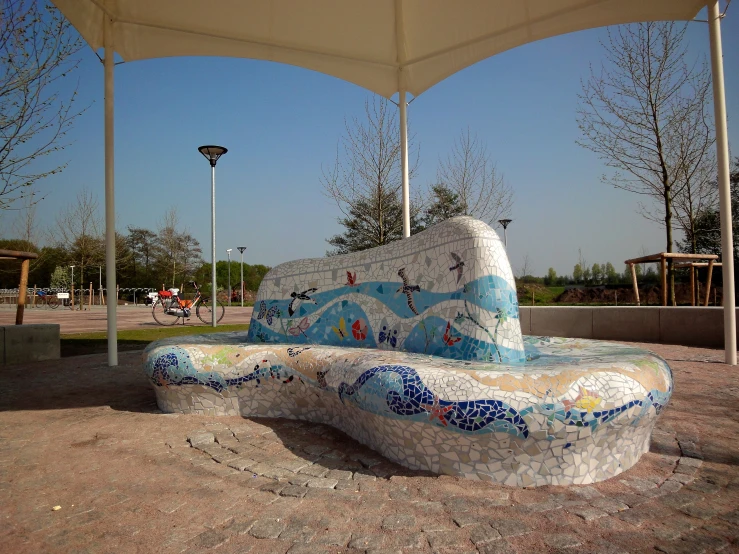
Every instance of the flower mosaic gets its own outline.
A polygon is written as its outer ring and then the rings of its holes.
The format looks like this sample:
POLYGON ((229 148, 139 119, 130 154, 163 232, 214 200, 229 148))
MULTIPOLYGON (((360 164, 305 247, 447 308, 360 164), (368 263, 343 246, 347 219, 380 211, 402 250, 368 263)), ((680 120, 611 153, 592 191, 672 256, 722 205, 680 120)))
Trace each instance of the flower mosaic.
POLYGON ((249 332, 170 338, 148 345, 143 363, 162 410, 191 413, 294 418, 331 424, 395 461, 409 467, 521 486, 584 483, 606 479, 631 467, 648 448, 651 429, 672 392, 672 375, 665 361, 650 352, 614 343, 545 337, 521 337, 511 271, 497 235, 484 224, 469 218, 455 218, 409 239, 371 251, 334 258, 291 262, 271 270, 260 289, 249 332))

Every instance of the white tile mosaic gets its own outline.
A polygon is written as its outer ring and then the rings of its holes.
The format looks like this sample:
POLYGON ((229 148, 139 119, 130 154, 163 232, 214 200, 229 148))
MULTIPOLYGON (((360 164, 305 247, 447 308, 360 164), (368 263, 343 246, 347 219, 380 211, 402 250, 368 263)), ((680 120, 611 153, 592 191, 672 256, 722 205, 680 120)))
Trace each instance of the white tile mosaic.
POLYGON ((272 270, 263 283, 249 334, 231 333, 169 339, 151 344, 145 352, 145 371, 153 383, 161 410, 178 412, 289 418, 328 423, 407 467, 520 486, 589 483, 612 477, 633 465, 648 448, 650 435, 658 414, 672 395, 672 375, 665 361, 652 353, 613 343, 540 337, 521 337, 512 274, 498 237, 486 224, 467 218, 455 218, 419 235, 385 247, 344 257, 290 262, 272 270))

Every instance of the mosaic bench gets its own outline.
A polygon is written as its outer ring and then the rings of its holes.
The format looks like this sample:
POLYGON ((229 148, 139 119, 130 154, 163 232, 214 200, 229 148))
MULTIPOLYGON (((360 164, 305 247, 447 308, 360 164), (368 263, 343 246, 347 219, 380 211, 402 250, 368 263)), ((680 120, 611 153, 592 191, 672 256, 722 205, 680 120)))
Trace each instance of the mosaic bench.
POLYGON ((597 341, 521 336, 515 287, 508 259, 495 231, 473 218, 454 218, 403 241, 347 256, 294 261, 276 267, 267 274, 259 289, 249 332, 171 338, 151 343, 144 353, 144 365, 162 411, 223 415, 282 417, 328 423, 406 467, 520 486, 591 483, 612 477, 631 467, 649 447, 651 430, 672 392, 672 376, 666 362, 654 354, 625 345, 597 341))

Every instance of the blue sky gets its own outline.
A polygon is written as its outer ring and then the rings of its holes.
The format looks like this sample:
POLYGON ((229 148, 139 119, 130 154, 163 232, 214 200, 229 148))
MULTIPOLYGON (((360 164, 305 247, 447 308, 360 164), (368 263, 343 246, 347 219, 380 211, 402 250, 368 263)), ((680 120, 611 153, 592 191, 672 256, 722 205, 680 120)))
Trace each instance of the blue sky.
MULTIPOLYGON (((199 145, 217 143, 230 149, 217 166, 217 257, 225 260, 226 249, 246 245, 245 262, 271 265, 297 258, 323 256, 328 246, 324 239, 340 231, 337 207, 321 193, 321 167, 332 162, 347 117, 362 116, 364 101, 371 93, 338 79, 295 67, 251 60, 212 58, 175 58, 119 64, 116 68, 116 208, 119 231, 130 225, 156 229, 167 208, 176 204, 183 222, 201 243, 206 259, 210 259, 210 189, 208 164, 196 150, 199 145)), ((603 28, 553 38, 505 52, 456 74, 421 95, 409 108, 409 120, 421 151, 419 172, 410 187, 426 187, 433 181, 439 157, 446 155, 462 130, 468 127, 482 138, 516 196, 508 234, 509 256, 517 269, 527 253, 536 274, 544 274, 551 265, 560 273, 571 273, 580 248, 590 263, 611 261, 621 271, 624 259, 638 255, 644 246, 649 252, 663 250, 664 230, 636 213, 639 196, 601 184, 600 176, 606 169, 598 157, 574 143, 580 136, 574 116, 581 79, 587 79, 589 64, 600 64, 603 28)), ((93 52, 86 47, 78 76, 81 103, 90 105, 69 136, 73 143, 63 152, 70 165, 62 174, 47 179, 37 188, 47 196, 37 211, 41 225, 53 221, 60 206, 70 203, 83 185, 96 193, 102 209, 104 188, 103 129, 103 70, 93 52)), ((730 145, 739 144, 739 132, 731 117, 739 111, 739 10, 730 9, 723 25, 724 52, 730 145)), ((704 23, 692 23, 688 32, 691 54, 709 56, 708 29, 704 23)), ((9 215, 1 222, 7 237, 9 215)))

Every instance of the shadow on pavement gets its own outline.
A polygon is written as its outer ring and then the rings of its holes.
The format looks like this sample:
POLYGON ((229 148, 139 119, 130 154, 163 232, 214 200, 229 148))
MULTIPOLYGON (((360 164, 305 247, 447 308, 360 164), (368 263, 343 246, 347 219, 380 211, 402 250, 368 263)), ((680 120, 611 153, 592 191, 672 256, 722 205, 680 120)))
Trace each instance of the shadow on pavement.
MULTIPOLYGON (((60 349, 61 357, 65 358, 86 355, 103 354, 107 354, 107 337, 100 339, 77 339, 71 340, 61 339, 60 344, 60 349)), ((142 340, 124 340, 118 339, 118 352, 142 351, 151 342, 142 340)))
MULTIPOLYGON (((275 440, 297 457, 312 462, 312 467, 317 470, 316 476, 343 479, 347 476, 333 475, 324 475, 321 470, 350 472, 354 474, 354 483, 393 476, 414 477, 438 477, 432 472, 410 469, 395 463, 339 430, 325 424, 306 421, 276 418, 245 418, 248 422, 271 429, 273 432, 255 439, 245 438, 239 439, 245 441, 256 440, 253 444, 263 447, 268 441, 275 440)), ((238 425, 230 425, 235 434, 239 438, 238 425)))
POLYGON ((119 367, 108 367, 105 354, 65 358, 58 360, 13 365, 0 368, 0 411, 41 410, 56 410, 108 406, 115 410, 154 413, 158 411, 154 392, 141 369, 141 352, 124 352, 119 355, 119 367))

